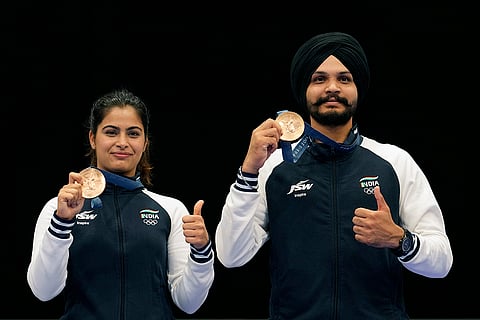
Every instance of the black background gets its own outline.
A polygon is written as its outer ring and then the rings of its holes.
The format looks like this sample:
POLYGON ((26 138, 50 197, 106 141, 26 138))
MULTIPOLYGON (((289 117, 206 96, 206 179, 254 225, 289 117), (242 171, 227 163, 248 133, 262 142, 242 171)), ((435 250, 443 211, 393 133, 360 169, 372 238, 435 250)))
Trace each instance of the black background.
MULTIPOLYGON (((5 93, 8 98, 12 92, 14 106, 4 119, 16 163, 4 166, 9 180, 15 180, 16 192, 14 202, 5 195, 10 205, 3 217, 4 247, 7 251, 2 260, 4 297, 0 303, 0 318, 58 318, 62 311, 61 297, 45 303, 38 301, 29 290, 26 277, 36 219, 44 203, 57 194, 59 188, 68 181, 68 171, 79 171, 87 165, 85 122, 92 102, 100 95, 119 87, 128 88, 145 100, 152 112, 153 161, 155 166, 154 191, 179 198, 191 209, 197 199, 205 199, 203 215, 213 237, 225 197, 246 151, 251 131, 267 117, 274 117, 277 110, 288 109, 305 114, 305 110, 292 110, 289 89, 289 63, 299 45, 315 34, 328 31, 350 32, 362 43, 369 59, 373 79, 366 101, 360 108, 357 118, 362 134, 381 141, 396 144, 410 152, 427 175, 442 208, 454 255, 454 266, 445 279, 428 279, 406 272, 406 301, 411 318, 480 318, 477 289, 480 284, 478 268, 472 261, 478 257, 478 214, 471 189, 477 174, 473 117, 478 105, 477 93, 472 89, 478 78, 474 32, 474 11, 459 1, 447 4, 402 1, 396 4, 350 3, 343 1, 244 4, 173 3, 113 1, 48 3, 33 4, 19 1, 14 10, 3 17, 15 27, 2 34, 15 43, 4 51, 10 56, 2 63, 11 74, 16 89, 5 93)), ((191 316, 178 312, 179 318, 266 318, 268 314, 267 246, 245 267, 226 270, 217 260, 215 282, 207 300, 198 312, 191 316)), ((10 154, 5 150, 6 163, 10 154)))

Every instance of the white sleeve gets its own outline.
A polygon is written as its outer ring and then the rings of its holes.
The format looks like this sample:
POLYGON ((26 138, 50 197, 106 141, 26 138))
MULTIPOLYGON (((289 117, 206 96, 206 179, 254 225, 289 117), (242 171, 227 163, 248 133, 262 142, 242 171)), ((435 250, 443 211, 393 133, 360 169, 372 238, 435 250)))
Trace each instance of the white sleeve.
POLYGON ((262 204, 261 197, 259 192, 244 192, 236 189, 232 183, 223 208, 221 218, 217 226, 215 237, 215 242, 218 259, 225 267, 236 267, 241 266, 250 261, 269 238, 266 228, 267 224, 266 208, 262 204))
POLYGON ((208 261, 201 263, 194 261, 190 256, 190 244, 186 242, 183 233, 183 226, 182 217, 189 214, 188 210, 182 202, 172 198, 165 198, 161 203, 170 215, 171 219, 171 230, 168 242, 168 280, 173 301, 184 312, 191 314, 198 310, 205 301, 207 297, 214 280, 214 260, 213 249, 211 257, 208 261))
POLYGON ((241 191, 235 187, 235 182, 231 186, 224 205, 222 209, 222 215, 216 230, 215 239, 215 244, 219 261, 226 267, 236 267, 241 266, 251 260, 260 249, 269 239, 269 232, 268 227, 269 221, 265 190, 265 186, 269 176, 275 167, 284 160, 281 149, 277 149, 267 160, 259 171, 257 192, 251 192, 241 191))
POLYGON ((434 278, 444 278, 449 272, 453 263, 453 255, 449 239, 447 235, 442 212, 429 183, 426 177, 418 165, 408 156, 404 163, 404 167, 405 173, 399 177, 404 177, 401 182, 400 217, 404 227, 417 236, 419 240, 419 248, 417 254, 407 261, 401 261, 408 270, 427 277, 434 278))
POLYGON ((69 254, 69 248, 73 241, 72 235, 67 239, 61 239, 54 236, 48 231, 53 215, 57 205, 57 198, 55 197, 46 203, 41 211, 36 223, 33 240, 33 245, 31 259, 27 272, 27 282, 34 295, 41 301, 48 301, 55 297, 62 291, 65 286, 67 275, 67 266, 69 254))
POLYGON ((396 171, 400 184, 400 198, 399 209, 400 223, 418 237, 419 247, 417 253, 407 259, 398 258, 406 268, 415 273, 432 278, 444 278, 449 272, 453 263, 453 256, 451 246, 446 231, 442 212, 425 174, 408 152, 396 146, 389 144, 381 144, 371 139, 364 138, 363 145, 389 161, 396 171))

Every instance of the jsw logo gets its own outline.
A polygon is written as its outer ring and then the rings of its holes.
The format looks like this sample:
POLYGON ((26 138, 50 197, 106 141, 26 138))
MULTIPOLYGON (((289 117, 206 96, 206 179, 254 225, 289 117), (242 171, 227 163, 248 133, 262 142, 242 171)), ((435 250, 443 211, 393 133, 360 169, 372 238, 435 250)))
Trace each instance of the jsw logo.
POLYGON ((76 215, 77 219, 84 220, 92 220, 96 218, 97 214, 89 214, 94 211, 85 211, 76 215))
POLYGON ((297 184, 291 186, 290 190, 287 194, 287 195, 292 193, 295 192, 309 190, 312 188, 313 184, 311 183, 306 183, 310 180, 307 180, 309 179, 298 182, 297 184))

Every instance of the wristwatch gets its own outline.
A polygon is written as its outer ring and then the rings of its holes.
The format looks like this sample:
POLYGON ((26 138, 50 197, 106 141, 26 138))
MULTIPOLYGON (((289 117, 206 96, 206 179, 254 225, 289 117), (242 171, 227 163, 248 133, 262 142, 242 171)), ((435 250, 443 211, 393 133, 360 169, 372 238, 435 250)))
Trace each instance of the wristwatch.
POLYGON ((404 236, 400 239, 398 248, 393 249, 394 254, 398 257, 404 256, 408 254, 413 248, 414 243, 413 241, 413 237, 410 231, 405 228, 403 228, 404 232, 404 236))

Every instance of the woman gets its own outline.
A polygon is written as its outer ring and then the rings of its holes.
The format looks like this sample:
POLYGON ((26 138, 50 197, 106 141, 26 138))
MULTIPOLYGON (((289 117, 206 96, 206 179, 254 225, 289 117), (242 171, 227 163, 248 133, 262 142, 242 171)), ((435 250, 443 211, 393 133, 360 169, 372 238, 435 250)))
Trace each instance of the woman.
POLYGON ((58 195, 47 202, 40 213, 34 233, 32 254, 27 273, 28 283, 34 295, 42 301, 48 301, 63 292, 65 299, 64 313, 60 319, 174 319, 172 302, 183 311, 190 314, 198 310, 206 299, 214 278, 214 256, 209 235, 201 215, 202 199, 197 202, 191 216, 183 203, 176 199, 154 193, 146 188, 152 184, 151 172, 152 167, 149 161, 149 112, 143 101, 127 90, 118 90, 100 97, 92 106, 89 122, 89 134, 91 167, 78 173, 70 172, 68 183, 60 189, 58 195))

